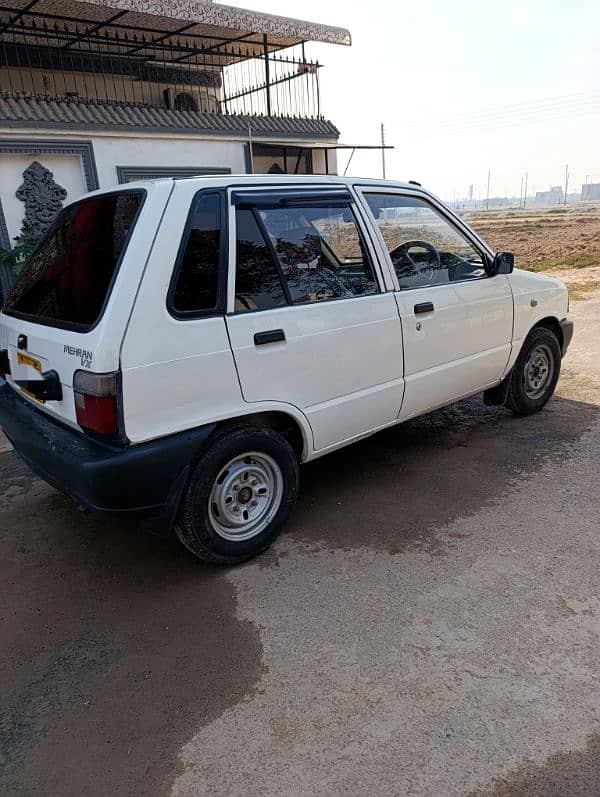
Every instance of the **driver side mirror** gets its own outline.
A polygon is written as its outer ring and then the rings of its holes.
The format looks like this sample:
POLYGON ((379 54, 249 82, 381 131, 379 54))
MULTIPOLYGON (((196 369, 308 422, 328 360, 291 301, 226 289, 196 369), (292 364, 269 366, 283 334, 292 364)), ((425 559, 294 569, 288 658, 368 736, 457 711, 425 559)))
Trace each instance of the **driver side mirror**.
POLYGON ((515 258, 513 252, 497 252, 494 257, 492 264, 492 276, 503 274, 509 274, 513 272, 515 258))

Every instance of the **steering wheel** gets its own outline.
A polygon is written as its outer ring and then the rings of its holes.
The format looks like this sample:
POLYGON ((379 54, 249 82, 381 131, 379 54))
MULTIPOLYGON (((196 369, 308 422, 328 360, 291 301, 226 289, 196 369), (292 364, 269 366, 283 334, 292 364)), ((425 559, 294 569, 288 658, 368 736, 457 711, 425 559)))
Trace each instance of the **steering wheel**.
POLYGON ((420 284, 429 284, 433 278, 434 272, 440 268, 441 263, 439 251, 429 242, 418 240, 411 240, 401 244, 390 252, 391 259, 399 279, 418 278, 420 284), (412 257, 410 253, 411 249, 423 249, 428 253, 424 259, 412 257))

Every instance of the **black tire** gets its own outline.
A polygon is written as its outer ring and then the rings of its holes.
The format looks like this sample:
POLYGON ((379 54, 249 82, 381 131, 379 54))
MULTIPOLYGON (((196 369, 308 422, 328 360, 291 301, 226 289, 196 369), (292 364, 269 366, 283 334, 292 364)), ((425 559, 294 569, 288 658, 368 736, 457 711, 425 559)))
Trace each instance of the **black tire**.
POLYGON ((546 404, 553 394, 560 375, 561 363, 561 349, 556 335, 549 329, 542 327, 535 327, 530 332, 525 341, 511 373, 505 401, 505 405, 516 414, 527 415, 540 411, 546 404), (529 384, 529 393, 526 385, 526 381, 531 355, 537 351, 542 351, 545 357, 552 360, 547 379, 543 383, 538 390, 539 396, 529 384))
MULTIPOLYGON (((178 538, 194 555, 208 562, 225 565, 239 563, 249 559, 267 549, 280 533, 295 507, 299 486, 299 469, 297 457, 288 441, 281 435, 269 427, 241 425, 223 431, 215 438, 194 467, 182 499, 175 531, 178 538), (273 469, 274 483, 278 483, 278 489, 273 491, 280 499, 277 505, 274 497, 272 507, 262 515, 261 523, 269 521, 267 526, 249 539, 227 539, 222 535, 229 533, 230 529, 223 527, 218 531, 220 515, 217 502, 212 501, 214 490, 222 492, 229 476, 228 464, 240 460, 248 463, 249 468, 255 467, 253 457, 243 458, 251 452, 278 467, 273 469)), ((241 482, 243 475, 239 477, 242 489, 251 489, 241 482)), ((238 513, 243 506, 235 506, 238 513)))

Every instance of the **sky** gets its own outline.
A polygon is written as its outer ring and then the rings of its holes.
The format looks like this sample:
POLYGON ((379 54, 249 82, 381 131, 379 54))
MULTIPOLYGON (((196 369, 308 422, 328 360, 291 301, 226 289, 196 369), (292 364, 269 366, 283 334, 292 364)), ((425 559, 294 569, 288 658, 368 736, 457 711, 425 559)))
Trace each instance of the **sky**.
MULTIPOLYGON (((466 196, 471 183, 476 197, 485 197, 488 171, 490 175, 490 196, 519 196, 522 176, 528 171, 528 195, 565 182, 565 165, 569 165, 569 190, 579 191, 586 180, 600 182, 600 2, 596 0, 453 0, 387 1, 331 0, 228 0, 228 4, 349 28, 353 39, 352 48, 312 43, 306 54, 324 64, 321 74, 322 113, 339 127, 344 144, 375 144, 380 142, 380 124, 385 124, 387 142, 396 148, 387 153, 387 177, 417 180, 447 200, 466 196)), ((348 171, 351 176, 381 177, 380 153, 356 153, 348 171)), ((340 153, 338 170, 345 171, 348 154, 340 153)))

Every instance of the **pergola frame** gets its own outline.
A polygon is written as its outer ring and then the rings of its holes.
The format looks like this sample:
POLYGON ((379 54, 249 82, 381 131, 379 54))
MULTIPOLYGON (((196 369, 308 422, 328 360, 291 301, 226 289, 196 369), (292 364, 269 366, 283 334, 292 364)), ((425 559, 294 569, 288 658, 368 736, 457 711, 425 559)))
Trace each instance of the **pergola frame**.
MULTIPOLYGON (((123 18, 132 12, 122 9, 103 20, 88 21, 67 13, 53 13, 39 9, 41 0, 31 0, 22 9, 9 2, 0 4, 0 66, 64 73, 82 72, 100 76, 115 75, 141 82, 207 86, 207 74, 211 72, 213 81, 220 81, 223 75, 222 102, 224 111, 248 113, 248 102, 252 113, 254 103, 265 114, 321 117, 318 78, 319 63, 306 60, 304 41, 292 43, 301 46, 301 55, 280 53, 290 46, 289 40, 250 31, 228 37, 203 25, 191 21, 166 30, 157 23, 153 25, 151 14, 141 25, 138 18, 134 27, 123 18), (281 92, 294 81, 304 84, 311 96, 308 102, 294 89, 287 88, 288 95, 281 102, 281 92), (276 109, 283 104, 288 109, 286 114, 276 109), (262 98, 259 103, 253 102, 257 94, 262 98), (236 72, 235 66, 248 65, 236 72)), ((179 21, 160 17, 162 25, 179 21)), ((149 104, 142 89, 142 104, 149 104)), ((49 97, 61 95, 56 88, 49 97)))

